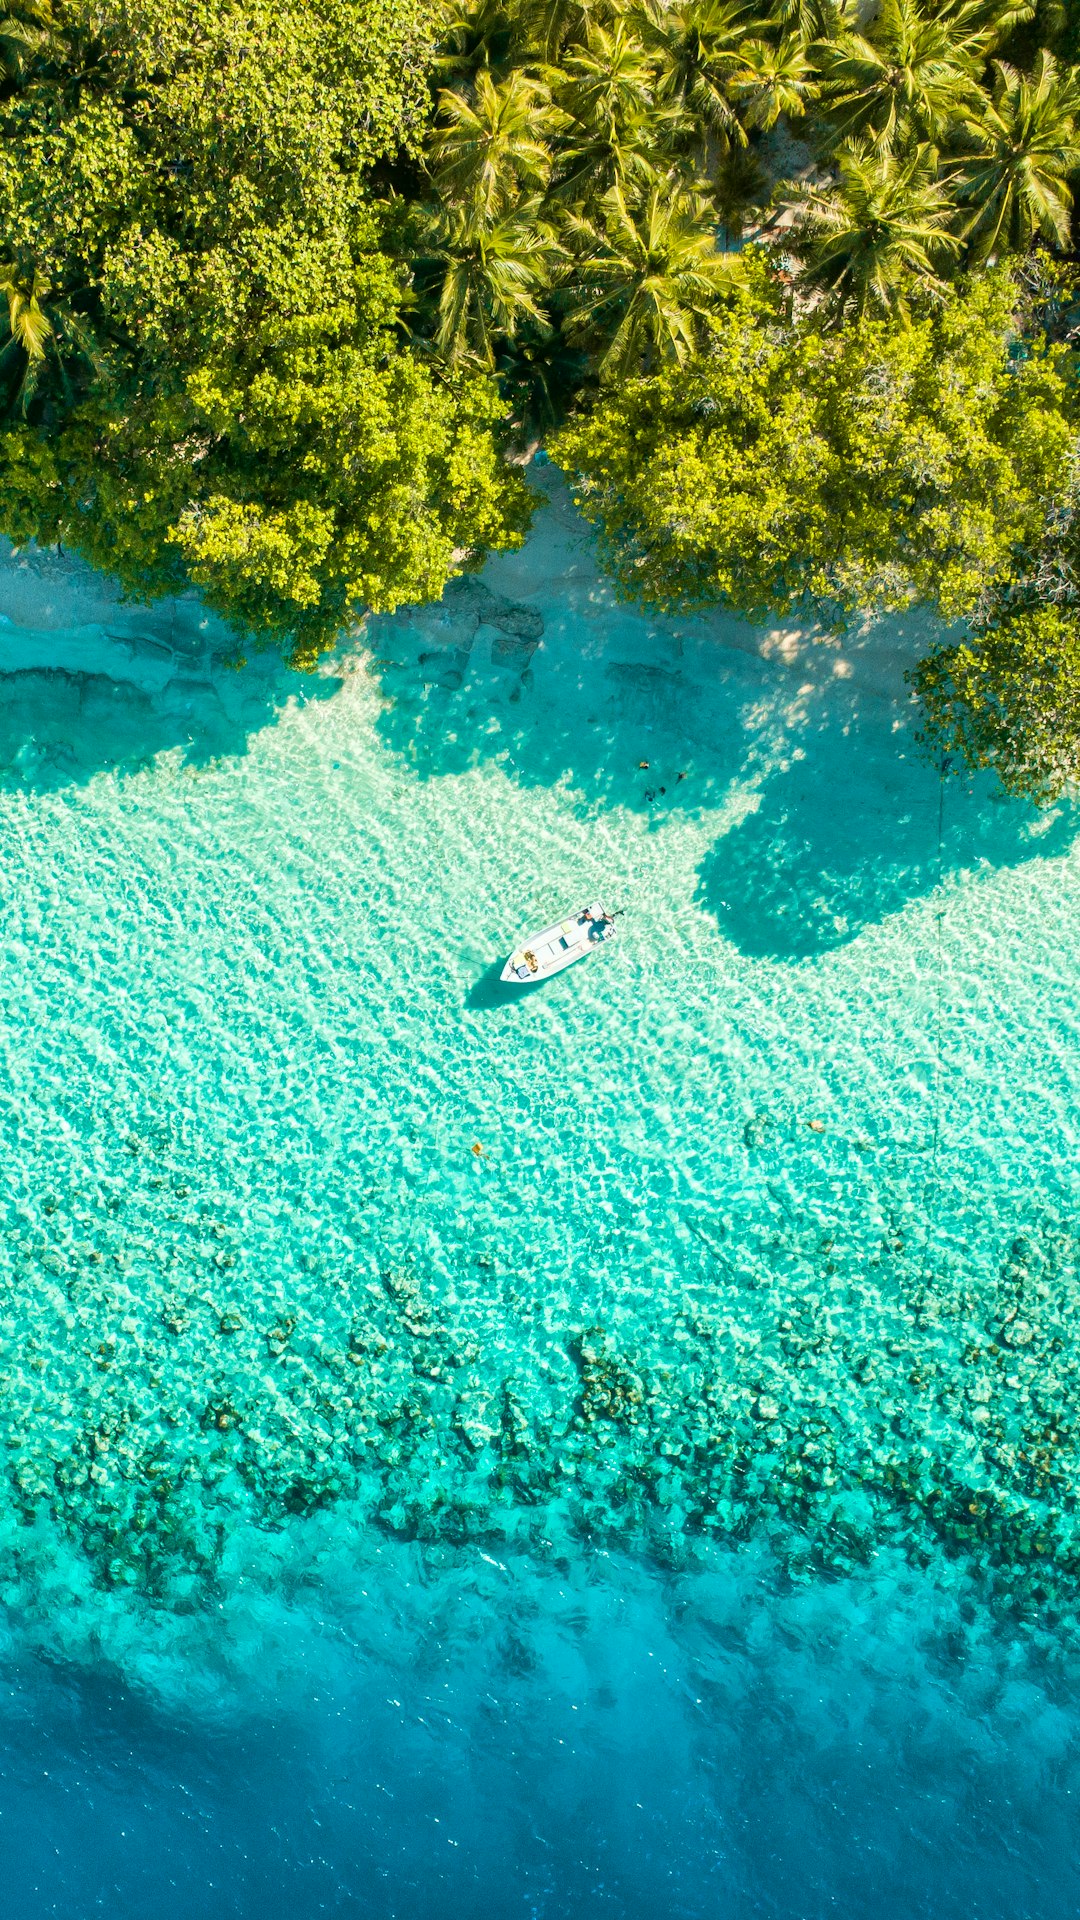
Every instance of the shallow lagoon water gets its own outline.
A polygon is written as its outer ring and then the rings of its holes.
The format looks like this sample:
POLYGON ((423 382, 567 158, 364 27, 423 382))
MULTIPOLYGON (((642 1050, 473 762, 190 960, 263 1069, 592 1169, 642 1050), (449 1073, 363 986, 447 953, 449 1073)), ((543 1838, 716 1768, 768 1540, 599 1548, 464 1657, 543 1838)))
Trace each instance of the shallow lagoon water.
POLYGON ((14 558, 0 576, 0 873, 5 953, 1 1580, 9 1616, 0 1837, 15 1914, 162 1913, 1058 1914, 1075 1910, 1076 1261, 1077 862, 1069 810, 1038 817, 923 760, 901 677, 922 639, 915 622, 834 638, 646 617, 615 605, 558 488, 528 547, 452 588, 441 608, 384 621, 306 680, 257 658, 240 670, 194 600, 140 611, 61 557, 14 558), (492 968, 519 933, 596 894, 626 912, 613 947, 534 994, 506 998, 492 968))

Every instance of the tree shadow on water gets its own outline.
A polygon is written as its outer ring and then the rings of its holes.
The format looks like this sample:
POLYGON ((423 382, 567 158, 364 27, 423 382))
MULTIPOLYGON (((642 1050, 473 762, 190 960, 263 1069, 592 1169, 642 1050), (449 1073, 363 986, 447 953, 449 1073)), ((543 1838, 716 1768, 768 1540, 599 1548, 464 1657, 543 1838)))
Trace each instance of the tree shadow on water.
POLYGON ((1008 867, 1066 852, 1077 834, 1076 809, 1065 804, 1048 815, 996 795, 990 782, 946 775, 943 788, 936 767, 913 760, 907 780, 875 780, 873 764, 861 765, 850 739, 844 741, 845 761, 838 759, 834 743, 822 737, 795 766, 765 779, 758 789, 758 805, 718 840, 700 867, 696 898, 740 950, 753 957, 794 961, 838 948, 933 888, 950 873, 978 866, 1008 867))
POLYGON ((101 672, 35 666, 0 673, 0 788, 53 792, 83 784, 103 770, 132 775, 149 765, 159 754, 179 750, 185 765, 197 767, 246 753, 252 736, 274 721, 288 702, 331 699, 343 683, 327 675, 305 676, 288 669, 282 660, 265 657, 236 670, 219 660, 173 674, 161 686, 147 685, 101 672))
MULTIPOLYGON (((701 864, 695 898, 741 952, 791 961, 837 948, 935 887, 946 873, 986 863, 998 868, 1064 852, 1074 839, 1078 817, 1068 805, 1043 816, 1024 804, 995 799, 991 780, 947 779, 943 794, 938 769, 916 746, 917 709, 904 698, 903 670, 927 645, 921 630, 850 634, 841 646, 802 644, 794 665, 781 653, 725 645, 681 656, 662 632, 628 631, 620 613, 576 655, 574 622, 555 616, 539 653, 533 640, 507 654, 483 605, 465 609, 453 601, 443 608, 382 625, 375 664, 387 702, 378 724, 383 743, 425 780, 499 760, 516 784, 540 789, 570 783, 588 808, 624 806, 659 830, 675 816, 723 808, 738 816, 701 864)), ((482 980, 472 988, 469 1005, 495 1006, 494 990, 482 980)))

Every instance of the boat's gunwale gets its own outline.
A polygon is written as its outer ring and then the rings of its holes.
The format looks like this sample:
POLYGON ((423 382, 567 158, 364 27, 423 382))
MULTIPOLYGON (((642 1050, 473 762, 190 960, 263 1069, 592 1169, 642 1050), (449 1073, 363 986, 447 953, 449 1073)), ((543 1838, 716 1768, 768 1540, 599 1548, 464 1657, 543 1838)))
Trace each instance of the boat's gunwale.
POLYGON ((554 976, 607 943, 613 937, 616 930, 613 916, 607 914, 599 902, 592 907, 569 914, 542 931, 529 936, 514 948, 504 964, 500 977, 502 983, 517 987, 534 985, 554 976), (545 963, 538 962, 536 969, 523 977, 516 969, 515 963, 525 960, 529 953, 557 940, 566 938, 565 928, 571 920, 581 929, 581 938, 545 963), (599 922, 605 923, 605 930, 596 938, 591 938, 589 930, 599 922))

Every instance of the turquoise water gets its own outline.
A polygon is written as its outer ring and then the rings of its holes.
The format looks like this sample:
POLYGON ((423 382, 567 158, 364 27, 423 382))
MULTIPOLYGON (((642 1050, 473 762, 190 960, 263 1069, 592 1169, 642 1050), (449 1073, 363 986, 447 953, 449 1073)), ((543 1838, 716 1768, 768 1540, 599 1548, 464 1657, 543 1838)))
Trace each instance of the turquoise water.
POLYGON ((443 607, 381 621, 306 680, 258 657, 241 668, 194 600, 137 610, 61 555, 10 559, 0 574, 0 925, 4 944, 0 1580, 9 1618, 0 1799, 15 1912, 505 1914, 1062 1914, 1078 1904, 1068 1837, 1078 1776, 1074 1601, 1077 1569, 1076 912, 1080 882, 1070 810, 1039 817, 924 760, 902 678, 925 637, 915 620, 836 637, 646 617, 615 605, 558 487, 526 548, 451 589, 443 607), (520 934, 595 896, 624 911, 617 942, 539 991, 507 999, 497 965, 520 934))

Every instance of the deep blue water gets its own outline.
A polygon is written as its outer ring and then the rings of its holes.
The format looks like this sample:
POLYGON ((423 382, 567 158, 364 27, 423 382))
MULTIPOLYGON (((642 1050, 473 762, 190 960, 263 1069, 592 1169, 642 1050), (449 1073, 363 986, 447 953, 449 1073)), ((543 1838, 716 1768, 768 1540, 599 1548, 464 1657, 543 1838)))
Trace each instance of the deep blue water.
POLYGON ((678 1597, 639 1569, 607 1566, 571 1591, 559 1582, 508 1607, 488 1589, 473 1607, 459 1585, 456 1607, 403 1658, 395 1627, 362 1654, 297 1646, 292 1701, 195 1720, 166 1712, 101 1676, 22 1661, 8 1669, 3 1696, 3 1910, 13 1916, 289 1916, 620 1916, 928 1916, 1045 1920, 1077 1911, 1075 1712, 1014 1658, 1011 1674, 987 1648, 960 1664, 912 1644, 929 1596, 910 1583, 893 1595, 846 1589, 786 1603, 732 1574, 678 1597))

